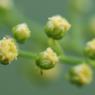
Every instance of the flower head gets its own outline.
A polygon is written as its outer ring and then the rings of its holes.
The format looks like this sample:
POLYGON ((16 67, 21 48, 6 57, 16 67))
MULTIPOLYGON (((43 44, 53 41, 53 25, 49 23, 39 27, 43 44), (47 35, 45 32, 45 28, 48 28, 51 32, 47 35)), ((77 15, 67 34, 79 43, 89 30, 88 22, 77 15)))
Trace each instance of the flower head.
POLYGON ((65 32, 69 30, 71 26, 68 21, 64 18, 58 15, 56 16, 55 16, 48 18, 48 22, 47 22, 45 30, 47 35, 52 38, 55 39, 60 39, 64 36, 65 32))
POLYGON ((78 65, 72 68, 70 72, 70 81, 75 84, 78 85, 83 85, 91 83, 92 79, 92 70, 91 69, 87 64, 83 63, 83 64, 78 65))
POLYGON ((40 53, 39 57, 36 62, 37 66, 41 68, 42 69, 49 69, 53 68, 56 64, 56 62, 57 64, 59 60, 57 55, 51 48, 47 48, 47 50, 43 52, 40 53))
POLYGON ((19 42, 23 42, 29 38, 31 34, 31 32, 28 27, 27 24, 23 23, 21 24, 19 24, 14 27, 13 28, 13 32, 14 36, 19 42))
POLYGON ((85 52, 88 57, 92 59, 95 59, 95 39, 94 39, 90 41, 86 44, 85 52))
POLYGON ((18 54, 18 52, 17 47, 15 42, 12 38, 8 38, 4 37, 1 41, 0 39, 0 62, 4 64, 8 64, 17 58, 18 54))
POLYGON ((9 10, 13 5, 13 4, 12 0, 0 0, 0 9, 5 10, 9 10))

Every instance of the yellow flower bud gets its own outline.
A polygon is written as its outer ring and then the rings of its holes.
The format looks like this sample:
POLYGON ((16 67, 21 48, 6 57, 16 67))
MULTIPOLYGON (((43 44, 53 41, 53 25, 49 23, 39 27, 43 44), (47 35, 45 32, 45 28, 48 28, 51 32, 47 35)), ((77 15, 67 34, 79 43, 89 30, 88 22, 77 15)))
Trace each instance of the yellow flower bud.
POLYGON ((93 73, 91 69, 87 64, 83 63, 83 64, 78 65, 72 68, 70 72, 70 81, 75 84, 80 86, 85 85, 91 83, 92 79, 93 73))
POLYGON ((27 24, 23 23, 18 25, 17 24, 14 28, 13 26, 13 34, 17 41, 20 42, 24 42, 30 37, 31 33, 31 32, 28 27, 27 24))
POLYGON ((53 68, 56 64, 56 63, 60 62, 59 61, 57 54, 50 48, 47 48, 47 50, 43 52, 41 52, 36 62, 37 66, 41 68, 42 69, 49 69, 53 68))
POLYGON ((86 56, 87 56, 92 59, 95 59, 95 39, 94 39, 90 41, 86 44, 85 52, 86 56))
POLYGON ((48 22, 47 22, 45 30, 48 37, 50 37, 57 40, 62 38, 64 36, 65 32, 67 32, 70 28, 71 26, 66 19, 58 15, 56 16, 55 16, 48 18, 48 22))
POLYGON ((13 0, 0 0, 0 10, 8 10, 12 8, 13 4, 13 0))
POLYGON ((8 38, 4 37, 1 41, 0 39, 0 62, 5 65, 8 64, 17 58, 18 54, 18 52, 17 47, 15 42, 12 38, 8 38))

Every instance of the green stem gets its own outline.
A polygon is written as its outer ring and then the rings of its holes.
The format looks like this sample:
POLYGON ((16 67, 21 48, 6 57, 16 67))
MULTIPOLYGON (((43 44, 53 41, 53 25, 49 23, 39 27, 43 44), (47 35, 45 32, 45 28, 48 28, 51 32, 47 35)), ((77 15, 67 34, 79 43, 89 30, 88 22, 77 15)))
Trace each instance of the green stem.
MULTIPOLYGON (((59 58, 62 62, 63 60, 63 63, 61 62, 63 64, 78 64, 82 63, 83 59, 81 58, 69 56, 59 56, 59 58)), ((19 56, 22 57, 29 58, 35 60, 37 59, 37 54, 30 52, 20 50, 19 52, 19 56)))
POLYGON ((62 65, 63 64, 81 64, 83 61, 83 59, 81 58, 69 56, 61 56, 59 57, 61 61, 63 61, 62 65))
POLYGON ((63 55, 63 51, 58 41, 51 38, 49 38, 48 41, 49 46, 59 55, 63 55))
POLYGON ((30 58, 35 60, 37 58, 37 54, 30 52, 20 50, 19 53, 20 58, 21 57, 30 58))

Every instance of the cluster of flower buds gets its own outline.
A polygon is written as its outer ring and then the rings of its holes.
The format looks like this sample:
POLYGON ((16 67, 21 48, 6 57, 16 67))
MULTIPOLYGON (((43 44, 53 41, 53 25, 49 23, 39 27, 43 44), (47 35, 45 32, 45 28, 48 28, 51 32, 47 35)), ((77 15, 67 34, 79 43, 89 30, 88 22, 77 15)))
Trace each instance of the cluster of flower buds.
POLYGON ((36 61, 37 66, 42 69, 47 70, 53 68, 59 61, 59 59, 57 55, 51 48, 47 48, 47 50, 43 52, 41 52, 37 60, 36 61))
POLYGON ((85 85, 91 83, 92 79, 92 76, 93 74, 91 69, 87 64, 83 63, 83 64, 78 65, 72 68, 71 69, 69 75, 70 79, 69 77, 71 83, 75 84, 79 86, 85 85))
MULTIPOLYGON (((47 20, 49 20, 46 25, 45 30, 46 33, 48 37, 52 38, 52 40, 57 40, 61 39, 70 28, 71 26, 68 21, 64 18, 58 15, 56 16, 51 17, 47 20)), ((85 85, 91 83, 92 79, 92 75, 93 75, 91 68, 85 63, 81 63, 81 64, 74 67, 70 69, 69 76, 69 78, 70 82, 71 82, 79 86, 85 85)), ((7 64, 8 64, 16 59, 17 59, 17 57, 19 53, 18 51, 19 51, 16 44, 15 40, 9 37, 5 37, 1 40, 0 41, 0 61, 1 63, 6 65, 7 64)), ((57 55, 57 54, 53 49, 49 47, 50 48, 48 48, 44 51, 37 55, 36 56, 35 60, 36 64, 36 67, 41 70, 46 72, 44 73, 47 73, 47 69, 49 72, 50 70, 51 72, 59 61, 60 55, 57 55)), ((12 32, 14 37, 16 40, 17 41, 22 43, 26 41, 26 40, 30 38, 31 32, 26 23, 21 23, 23 24, 19 24, 14 27, 13 28, 12 32)), ((87 43, 85 50, 86 55, 93 59, 95 59, 95 39, 93 39, 93 40, 87 43)), ((29 57, 31 56, 29 52, 29 57)), ((26 52, 26 56, 28 55, 26 52)), ((70 59, 65 59, 68 60, 70 59)))
POLYGON ((86 56, 87 56, 92 59, 95 59, 95 39, 94 39, 90 41, 86 44, 85 52, 86 56))
POLYGON ((62 38, 63 38, 63 37, 66 31, 67 32, 70 28, 71 26, 68 21, 64 18, 58 15, 48 18, 48 21, 45 28, 45 31, 48 37, 52 38, 56 40, 58 40, 62 38))
MULTIPOLYGON (((5 65, 6 65, 10 63, 16 59, 17 59, 18 53, 19 55, 18 48, 14 39, 10 37, 5 37, 1 40, 0 41, 0 62, 5 65)), ((20 24, 13 28, 13 32, 14 36, 15 37, 17 41, 22 42, 23 42, 29 38, 30 36, 30 31, 27 25, 24 23, 25 24, 20 24)))

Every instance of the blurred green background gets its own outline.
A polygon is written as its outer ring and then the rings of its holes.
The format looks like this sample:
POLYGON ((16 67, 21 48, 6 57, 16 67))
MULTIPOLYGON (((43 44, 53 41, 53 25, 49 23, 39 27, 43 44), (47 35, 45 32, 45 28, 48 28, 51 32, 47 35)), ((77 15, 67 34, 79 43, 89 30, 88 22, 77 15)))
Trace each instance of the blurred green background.
MULTIPOLYGON (((75 46, 77 49, 76 51, 72 43, 74 43, 75 39, 73 38, 77 38, 77 42, 76 43, 83 46, 80 46, 80 49, 81 48, 85 45, 83 45, 87 40, 93 38, 91 37, 95 37, 95 34, 89 32, 87 27, 86 25, 90 24, 88 23, 88 19, 94 15, 95 9, 95 0, 86 0, 84 1, 88 4, 83 4, 83 6, 80 2, 80 7, 78 10, 74 10, 72 6, 74 4, 76 5, 75 1, 76 2, 81 1, 82 3, 82 0, 14 0, 15 7, 19 10, 19 13, 16 14, 21 16, 16 16, 16 19, 19 19, 18 23, 19 22, 27 22, 31 28, 32 34, 32 35, 31 39, 24 44, 19 44, 19 46, 21 49, 35 52, 39 52, 47 48, 47 38, 43 31, 45 23, 46 23, 48 17, 59 14, 63 16, 69 20, 67 21, 70 21, 72 25, 72 29, 71 30, 63 40, 59 42, 62 44, 62 45, 67 54, 70 52, 69 54, 71 55, 75 55, 75 54, 80 52, 81 53, 76 55, 81 55, 82 49, 78 50, 78 48, 79 47, 75 46), (74 28, 75 25, 78 28, 74 28), (19 14, 20 12, 24 15, 19 14), (75 35, 74 37, 70 35, 75 35), (70 46, 72 48, 67 48, 70 46), (84 33, 80 33, 80 31, 82 32, 84 33), (75 37, 78 36, 79 34, 79 37, 75 37), (28 20, 26 20, 27 17, 28 20), (91 7, 90 5, 91 2, 91 7), (70 4, 72 5, 71 7, 70 4), (69 42, 69 46, 68 44, 69 42)), ((0 65, 0 95, 95 95, 95 81, 94 81, 89 85, 82 87, 77 87, 71 84, 66 80, 65 76, 70 66, 61 64, 60 65, 57 69, 59 70, 55 72, 57 74, 53 75, 56 77, 51 78, 52 75, 51 74, 49 79, 48 79, 41 77, 36 69, 34 69, 34 61, 31 60, 33 59, 18 58, 18 60, 9 65, 6 66, 0 65)), ((14 26, 14 23, 13 25, 9 24, 2 20, 5 17, 1 16, 0 15, 0 38, 1 38, 6 35, 12 35, 11 30, 12 26, 14 26), (4 22, 4 24, 1 23, 4 22)))

